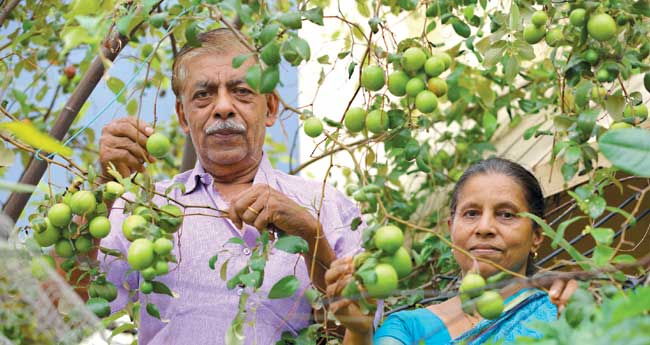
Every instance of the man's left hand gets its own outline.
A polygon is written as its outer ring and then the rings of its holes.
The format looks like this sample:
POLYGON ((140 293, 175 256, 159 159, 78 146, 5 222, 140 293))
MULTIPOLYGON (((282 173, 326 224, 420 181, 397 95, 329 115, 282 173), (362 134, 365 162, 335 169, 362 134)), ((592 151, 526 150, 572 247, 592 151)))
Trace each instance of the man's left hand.
POLYGON ((315 238, 319 225, 318 220, 304 208, 280 192, 265 184, 256 184, 251 187, 232 199, 231 205, 229 209, 229 217, 235 226, 241 229, 244 223, 251 225, 261 231, 265 230, 271 224, 288 234, 302 237, 307 240, 315 238))

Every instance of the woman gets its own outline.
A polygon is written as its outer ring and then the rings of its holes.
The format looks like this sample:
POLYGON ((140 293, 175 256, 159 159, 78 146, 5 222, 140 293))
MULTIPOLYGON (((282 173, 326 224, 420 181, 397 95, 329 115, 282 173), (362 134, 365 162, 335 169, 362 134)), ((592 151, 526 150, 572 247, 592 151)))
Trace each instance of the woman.
MULTIPOLYGON (((500 272, 493 266, 473 258, 481 258, 489 260, 512 271, 531 276, 535 271, 533 260, 542 241, 542 234, 537 225, 528 218, 517 216, 522 212, 528 212, 543 217, 544 209, 544 199, 539 183, 533 175, 521 166, 505 159, 493 158, 474 164, 460 178, 452 194, 449 224, 452 242, 457 247, 473 255, 469 256, 457 250, 452 251, 464 274, 476 270, 485 278, 500 272)), ((512 343, 517 336, 541 336, 529 327, 532 321, 549 321, 557 318, 557 305, 563 306, 577 287, 576 281, 555 281, 547 294, 540 290, 511 285, 499 291, 505 299, 505 312, 496 320, 485 320, 476 315, 464 313, 458 296, 437 305, 391 314, 372 337, 372 318, 362 315, 356 302, 345 299, 336 301, 329 306, 346 328, 344 344, 376 344, 391 345, 467 343, 480 344, 489 341, 512 343)), ((326 275, 329 297, 340 296, 341 290, 351 278, 353 267, 351 258, 345 258, 334 262, 326 275)))

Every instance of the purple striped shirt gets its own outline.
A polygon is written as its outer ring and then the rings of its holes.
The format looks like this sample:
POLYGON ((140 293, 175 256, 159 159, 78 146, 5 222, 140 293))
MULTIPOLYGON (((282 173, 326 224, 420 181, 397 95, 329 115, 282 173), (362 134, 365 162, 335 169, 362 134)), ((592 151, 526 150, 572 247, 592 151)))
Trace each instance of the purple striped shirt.
MULTIPOLYGON (((239 230, 227 219, 213 217, 220 214, 212 210, 188 207, 184 211, 186 215, 182 227, 175 235, 173 253, 179 261, 179 265, 170 264, 170 273, 155 280, 163 282, 176 294, 176 298, 158 294, 138 295, 141 305, 139 335, 139 344, 222 344, 238 309, 239 297, 244 291, 251 295, 248 299, 248 320, 255 320, 254 325, 244 324, 244 344, 275 344, 285 330, 296 335, 297 331, 309 325, 312 310, 301 294, 309 285, 308 273, 302 256, 273 249, 266 266, 263 285, 257 292, 239 287, 229 291, 219 275, 219 268, 228 259, 227 278, 231 278, 246 264, 259 233, 255 228, 246 225, 243 231, 239 230), (293 297, 271 300, 266 297, 271 287, 281 278, 292 274, 300 280, 301 286, 293 297), (148 315, 144 307, 149 301, 159 308, 162 321, 148 315), (220 254, 214 271, 209 268, 208 260, 215 254, 220 254), (232 236, 244 239, 245 245, 226 243, 232 236)), ((361 245, 361 230, 351 231, 350 226, 353 219, 360 216, 357 207, 339 191, 327 185, 319 221, 329 242, 338 257, 353 254, 361 245)), ((315 215, 321 195, 322 183, 286 174, 272 168, 265 155, 254 178, 254 184, 266 184, 283 193, 315 215)), ((162 192, 173 183, 180 182, 186 187, 185 194, 175 188, 168 196, 186 205, 215 207, 226 211, 228 204, 213 187, 212 177, 198 162, 194 169, 178 175, 171 181, 156 184, 157 190, 162 192)), ((139 273, 128 274, 129 265, 124 261, 100 254, 100 260, 109 280, 118 287, 118 298, 110 304, 114 312, 124 308, 128 300, 129 288, 136 289, 140 280, 139 273)), ((100 245, 126 253, 129 244, 122 234, 121 225, 124 218, 124 200, 117 201, 110 216, 112 232, 100 245)), ((163 199, 159 196, 153 200, 158 204, 163 204, 163 199)))

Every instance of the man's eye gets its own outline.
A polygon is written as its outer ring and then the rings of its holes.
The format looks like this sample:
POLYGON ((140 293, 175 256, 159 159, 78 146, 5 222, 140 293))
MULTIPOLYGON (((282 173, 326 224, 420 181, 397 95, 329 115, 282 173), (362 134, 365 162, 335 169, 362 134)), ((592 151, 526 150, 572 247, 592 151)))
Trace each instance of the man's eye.
POLYGON ((235 88, 234 91, 237 95, 243 95, 241 96, 248 95, 252 94, 252 91, 245 88, 235 88))
POLYGON ((476 210, 468 210, 464 212, 464 216, 469 217, 475 217, 479 215, 479 212, 476 210))
POLYGON ((194 96, 195 99, 204 98, 208 97, 209 95, 210 94, 206 91, 198 91, 200 92, 196 92, 194 96))

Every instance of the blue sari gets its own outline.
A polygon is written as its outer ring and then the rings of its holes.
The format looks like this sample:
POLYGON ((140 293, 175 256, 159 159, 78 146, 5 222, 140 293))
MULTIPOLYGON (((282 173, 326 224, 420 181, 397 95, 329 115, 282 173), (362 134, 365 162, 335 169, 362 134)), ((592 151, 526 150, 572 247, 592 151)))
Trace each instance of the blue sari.
POLYGON ((531 322, 538 321, 546 322, 557 319, 557 309, 545 292, 537 289, 523 289, 505 300, 505 312, 496 320, 482 320, 473 328, 458 337, 452 340, 446 327, 439 317, 427 309, 423 308, 391 314, 377 331, 373 340, 374 345, 408 345, 461 344, 476 345, 488 342, 501 342, 505 344, 514 343, 516 338, 520 336, 525 336, 533 338, 541 338, 541 334, 529 327, 531 322))

